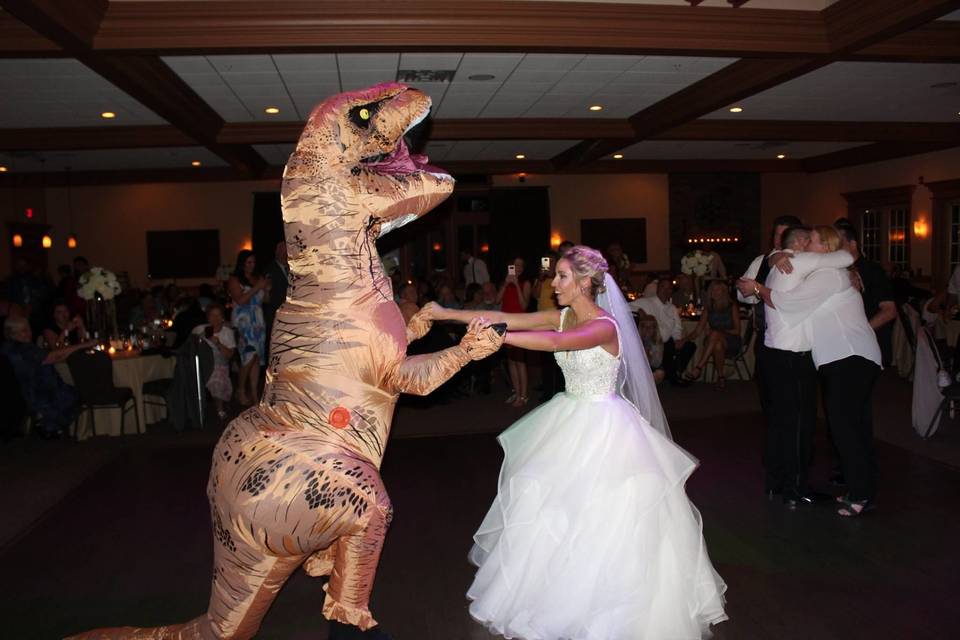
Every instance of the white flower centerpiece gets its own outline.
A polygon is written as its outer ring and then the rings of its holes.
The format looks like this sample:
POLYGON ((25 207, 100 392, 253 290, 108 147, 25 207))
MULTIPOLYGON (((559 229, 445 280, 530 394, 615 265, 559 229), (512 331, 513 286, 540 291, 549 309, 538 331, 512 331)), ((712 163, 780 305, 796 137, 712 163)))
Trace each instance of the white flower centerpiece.
POLYGON ((79 277, 78 295, 87 302, 86 309, 88 326, 96 332, 99 339, 106 339, 117 334, 117 324, 114 298, 123 290, 116 275, 112 272, 101 267, 93 267, 79 277))
POLYGON ((699 306, 702 287, 702 278, 709 273, 710 273, 713 259, 713 254, 705 253, 698 249, 688 253, 681 258, 681 270, 684 274, 691 275, 694 281, 694 296, 696 305, 699 306))

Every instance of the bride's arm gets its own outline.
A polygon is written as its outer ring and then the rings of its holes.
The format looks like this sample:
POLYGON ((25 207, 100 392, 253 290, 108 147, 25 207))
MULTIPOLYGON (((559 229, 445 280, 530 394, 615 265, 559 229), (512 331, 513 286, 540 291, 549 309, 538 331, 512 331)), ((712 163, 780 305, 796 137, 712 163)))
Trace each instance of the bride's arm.
POLYGON ((555 309, 528 313, 507 313, 491 310, 457 310, 445 308, 435 302, 431 302, 424 306, 421 311, 427 313, 432 320, 439 321, 447 320, 468 324, 476 318, 483 318, 487 324, 506 323, 509 331, 542 330, 558 329, 560 325, 560 311, 555 309))
POLYGON ((574 329, 562 332, 550 331, 511 331, 507 333, 504 340, 505 344, 530 350, 550 352, 580 350, 599 346, 610 347, 617 344, 616 330, 613 323, 603 320, 593 320, 574 329))

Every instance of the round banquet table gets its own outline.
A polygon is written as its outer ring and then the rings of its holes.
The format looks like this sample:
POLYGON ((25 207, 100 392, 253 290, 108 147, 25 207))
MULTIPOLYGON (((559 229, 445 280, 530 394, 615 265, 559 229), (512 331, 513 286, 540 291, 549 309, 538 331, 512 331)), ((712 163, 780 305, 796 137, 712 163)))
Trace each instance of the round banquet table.
MULTIPOLYGON (((139 418, 139 432, 144 434, 146 425, 166 418, 166 408, 152 404, 145 408, 143 402, 142 387, 145 382, 173 377, 176 358, 157 355, 112 356, 114 385, 118 387, 128 387, 132 389, 137 414, 139 418)), ((121 410, 116 408, 94 409, 97 435, 121 435, 121 410)), ((78 440, 83 440, 92 436, 90 411, 85 411, 78 422, 76 436, 78 440)), ((74 382, 66 363, 62 362, 55 365, 57 372, 65 382, 73 386, 74 382)), ((128 407, 125 425, 126 434, 136 433, 136 418, 128 407)))

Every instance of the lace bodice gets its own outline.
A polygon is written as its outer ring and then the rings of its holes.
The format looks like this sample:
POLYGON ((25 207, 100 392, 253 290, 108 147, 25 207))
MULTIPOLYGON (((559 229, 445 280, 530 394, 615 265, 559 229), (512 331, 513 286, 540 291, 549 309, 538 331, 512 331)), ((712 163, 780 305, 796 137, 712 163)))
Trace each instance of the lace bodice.
MULTIPOLYGON (((564 375, 567 393, 579 396, 607 396, 616 392, 618 374, 620 366, 620 357, 612 355, 601 346, 579 350, 555 352, 555 358, 564 375)), ((566 307, 561 314, 561 332, 568 311, 566 307)), ((614 319, 606 318, 616 326, 614 319)), ((617 326, 618 338, 619 342, 619 330, 617 326)))

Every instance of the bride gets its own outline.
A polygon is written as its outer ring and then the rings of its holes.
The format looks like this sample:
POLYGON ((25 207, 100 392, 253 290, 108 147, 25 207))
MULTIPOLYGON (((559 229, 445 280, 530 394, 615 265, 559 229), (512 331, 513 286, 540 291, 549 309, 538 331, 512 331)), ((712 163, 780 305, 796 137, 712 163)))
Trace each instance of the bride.
POLYGON ((506 456, 500 474, 498 495, 476 534, 469 558, 479 568, 468 594, 471 615, 499 635, 526 640, 675 640, 708 638, 710 625, 726 619, 723 607, 726 586, 711 564, 703 540, 699 515, 684 493, 684 484, 698 463, 672 441, 633 319, 598 250, 578 245, 559 259, 553 284, 562 309, 525 314, 451 310, 429 304, 433 319, 467 322, 481 316, 485 322, 507 323, 506 344, 530 350, 553 351, 566 379, 566 390, 515 423, 498 437, 506 456))

